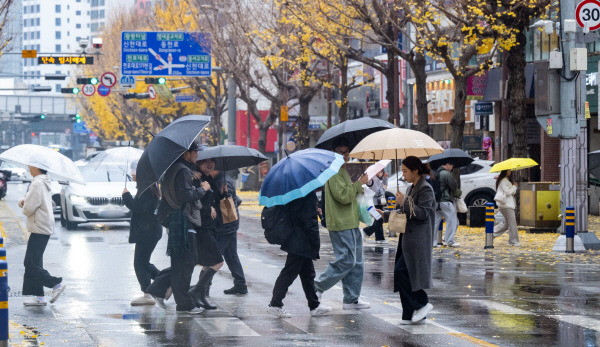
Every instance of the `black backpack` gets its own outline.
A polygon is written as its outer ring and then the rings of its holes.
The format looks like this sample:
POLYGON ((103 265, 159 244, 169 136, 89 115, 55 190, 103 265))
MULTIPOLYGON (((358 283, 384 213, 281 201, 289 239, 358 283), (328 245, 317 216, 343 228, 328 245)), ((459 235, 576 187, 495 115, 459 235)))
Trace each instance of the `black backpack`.
POLYGON ((293 230, 293 226, 285 206, 277 205, 275 206, 263 208, 261 215, 261 223, 265 237, 270 244, 282 245, 286 241, 293 230))
POLYGON ((438 179, 435 179, 431 177, 425 179, 430 184, 433 189, 436 202, 440 203, 442 196, 442 192, 440 184, 438 179))

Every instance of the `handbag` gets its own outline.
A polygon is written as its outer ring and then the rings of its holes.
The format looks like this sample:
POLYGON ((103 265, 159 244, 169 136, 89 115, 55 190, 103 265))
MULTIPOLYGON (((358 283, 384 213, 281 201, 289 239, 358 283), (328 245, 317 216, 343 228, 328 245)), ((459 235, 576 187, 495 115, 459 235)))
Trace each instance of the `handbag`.
POLYGON ((455 206, 458 213, 466 213, 468 212, 468 208, 464 200, 465 199, 459 198, 455 200, 455 206))
POLYGON ((507 197, 502 190, 498 189, 498 190, 494 198, 495 201, 501 204, 506 204, 507 200, 507 197))
MULTIPOLYGON (((405 233, 407 221, 407 213, 400 213, 396 211, 392 211, 389 216, 388 227, 390 234, 399 233, 405 233)), ((415 216, 414 209, 414 200, 409 196, 406 197, 409 203, 409 212, 410 216, 415 216)))
POLYGON ((223 224, 226 224, 237 221, 239 219, 235 203, 232 197, 230 196, 220 200, 220 208, 223 221, 223 224))

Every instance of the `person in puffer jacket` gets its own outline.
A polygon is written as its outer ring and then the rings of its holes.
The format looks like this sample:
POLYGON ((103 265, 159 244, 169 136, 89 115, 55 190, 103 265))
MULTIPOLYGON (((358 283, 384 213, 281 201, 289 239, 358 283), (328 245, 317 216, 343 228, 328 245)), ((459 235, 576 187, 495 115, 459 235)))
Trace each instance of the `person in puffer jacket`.
POLYGON ((514 196, 517 191, 517 184, 513 179, 511 170, 503 170, 500 174, 497 180, 496 186, 497 193, 495 197, 496 202, 500 211, 504 217, 504 221, 495 226, 493 235, 495 239, 507 231, 509 234, 508 246, 520 246, 516 219, 515 212, 516 205, 514 196))
POLYGON ((44 294, 44 287, 52 288, 50 303, 54 303, 66 288, 62 282, 62 278, 51 276, 49 272, 43 268, 43 256, 49 239, 54 230, 55 223, 52 204, 50 181, 47 171, 30 165, 29 170, 33 178, 25 197, 18 204, 23 209, 23 213, 27 218, 26 227, 30 234, 28 241, 24 262, 25 269, 22 294, 34 296, 32 299, 24 302, 24 306, 47 306, 44 294))

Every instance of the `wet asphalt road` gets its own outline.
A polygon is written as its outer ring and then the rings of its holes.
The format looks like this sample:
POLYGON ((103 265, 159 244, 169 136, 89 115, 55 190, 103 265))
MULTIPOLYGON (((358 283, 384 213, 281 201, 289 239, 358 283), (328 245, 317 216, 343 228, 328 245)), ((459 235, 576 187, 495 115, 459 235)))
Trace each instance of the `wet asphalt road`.
MULTIPOLYGON (((330 316, 311 318, 299 280, 293 284, 283 304, 294 318, 278 319, 266 312, 273 284, 285 260, 285 253, 264 240, 256 212, 244 211, 238 238, 240 257, 246 273, 250 294, 243 296, 227 296, 221 292, 233 284, 226 265, 214 278, 210 298, 219 308, 197 316, 176 315, 174 300, 167 301, 167 311, 156 306, 131 307, 129 301, 141 294, 133 269, 133 245, 127 244, 128 224, 82 225, 76 232, 63 229, 58 222, 45 254, 45 266, 53 275, 62 276, 68 288, 55 304, 39 308, 27 308, 21 304, 26 298, 20 295, 25 247, 24 219, 15 203, 24 195, 26 185, 10 183, 8 200, 0 202, 0 221, 7 235, 5 242, 9 264, 11 345, 124 346, 405 346, 593 346, 600 345, 600 253, 589 253, 584 263, 577 257, 556 260, 552 254, 540 256, 525 254, 517 249, 511 254, 483 250, 473 253, 447 248, 434 250, 434 289, 427 290, 434 308, 425 325, 400 326, 401 307, 398 295, 392 293, 394 244, 380 246, 368 241, 364 249, 366 264, 362 296, 373 308, 366 310, 342 310, 342 287, 335 287, 323 295, 323 302, 334 309, 330 316)), ((327 232, 322 230, 321 260, 316 262, 317 275, 323 271, 332 254, 327 232)), ((151 260, 160 268, 168 266, 169 261, 165 254, 167 236, 163 236, 151 260)))

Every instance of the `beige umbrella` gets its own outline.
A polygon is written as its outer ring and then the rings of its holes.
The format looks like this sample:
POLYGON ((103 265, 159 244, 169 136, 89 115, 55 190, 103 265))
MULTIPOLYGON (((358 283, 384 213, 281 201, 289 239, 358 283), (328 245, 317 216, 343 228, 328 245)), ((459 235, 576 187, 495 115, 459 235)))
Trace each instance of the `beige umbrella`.
POLYGON ((399 159, 403 159, 409 156, 424 157, 428 157, 434 154, 442 153, 444 150, 433 138, 421 132, 402 128, 391 129, 379 131, 368 136, 361 140, 352 151, 350 156, 354 158, 366 160, 399 159))

